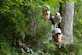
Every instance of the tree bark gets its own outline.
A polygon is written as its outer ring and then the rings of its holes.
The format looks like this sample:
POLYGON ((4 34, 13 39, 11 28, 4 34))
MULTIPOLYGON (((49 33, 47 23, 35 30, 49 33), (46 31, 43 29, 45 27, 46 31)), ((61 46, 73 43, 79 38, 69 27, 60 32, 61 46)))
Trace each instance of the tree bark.
POLYGON ((62 33, 68 38, 69 42, 73 42, 73 21, 74 9, 74 2, 72 1, 69 2, 71 3, 67 3, 65 2, 64 6, 63 4, 63 9, 61 13, 62 13, 62 20, 61 25, 62 33))

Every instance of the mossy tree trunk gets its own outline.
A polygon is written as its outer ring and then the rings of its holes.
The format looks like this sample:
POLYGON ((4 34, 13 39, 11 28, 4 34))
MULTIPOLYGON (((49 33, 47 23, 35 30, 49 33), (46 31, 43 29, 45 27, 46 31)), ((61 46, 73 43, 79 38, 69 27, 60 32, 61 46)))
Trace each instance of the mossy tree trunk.
POLYGON ((61 22, 61 28, 63 33, 68 38, 69 42, 73 42, 73 15, 74 15, 74 2, 72 0, 70 0, 70 2, 68 3, 66 1, 64 1, 65 3, 64 4, 60 3, 60 5, 62 5, 60 6, 61 7, 60 9, 60 11, 62 11, 62 12, 60 12, 62 14, 62 22, 61 22), (62 7, 61 6, 62 6, 62 7))

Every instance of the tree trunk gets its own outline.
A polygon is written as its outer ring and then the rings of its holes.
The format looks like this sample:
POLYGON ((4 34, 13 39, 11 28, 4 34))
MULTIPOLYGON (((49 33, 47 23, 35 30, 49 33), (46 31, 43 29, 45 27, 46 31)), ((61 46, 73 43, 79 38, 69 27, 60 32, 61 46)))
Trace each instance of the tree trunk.
POLYGON ((61 28, 64 35, 68 38, 69 42, 73 42, 73 21, 74 9, 74 2, 70 1, 70 3, 66 3, 65 1, 65 5, 64 3, 62 10, 63 9, 61 13, 62 13, 62 17, 61 28))

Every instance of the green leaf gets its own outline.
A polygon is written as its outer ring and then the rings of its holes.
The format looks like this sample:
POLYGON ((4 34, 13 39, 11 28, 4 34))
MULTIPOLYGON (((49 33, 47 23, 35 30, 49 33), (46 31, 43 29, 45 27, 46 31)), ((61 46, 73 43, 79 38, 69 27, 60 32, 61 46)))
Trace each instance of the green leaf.
POLYGON ((79 21, 82 25, 82 19, 81 19, 79 21))
POLYGON ((74 0, 72 1, 76 3, 77 1, 78 0, 74 0))
POLYGON ((20 4, 22 4, 23 0, 19 0, 20 4))

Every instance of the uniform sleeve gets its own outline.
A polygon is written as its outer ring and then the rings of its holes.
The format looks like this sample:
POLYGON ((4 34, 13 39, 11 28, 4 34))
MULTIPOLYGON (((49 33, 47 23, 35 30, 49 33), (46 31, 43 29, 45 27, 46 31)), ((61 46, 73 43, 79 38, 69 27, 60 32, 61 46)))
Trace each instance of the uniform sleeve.
POLYGON ((62 38, 62 43, 61 43, 63 47, 68 41, 67 37, 63 35, 62 38))

